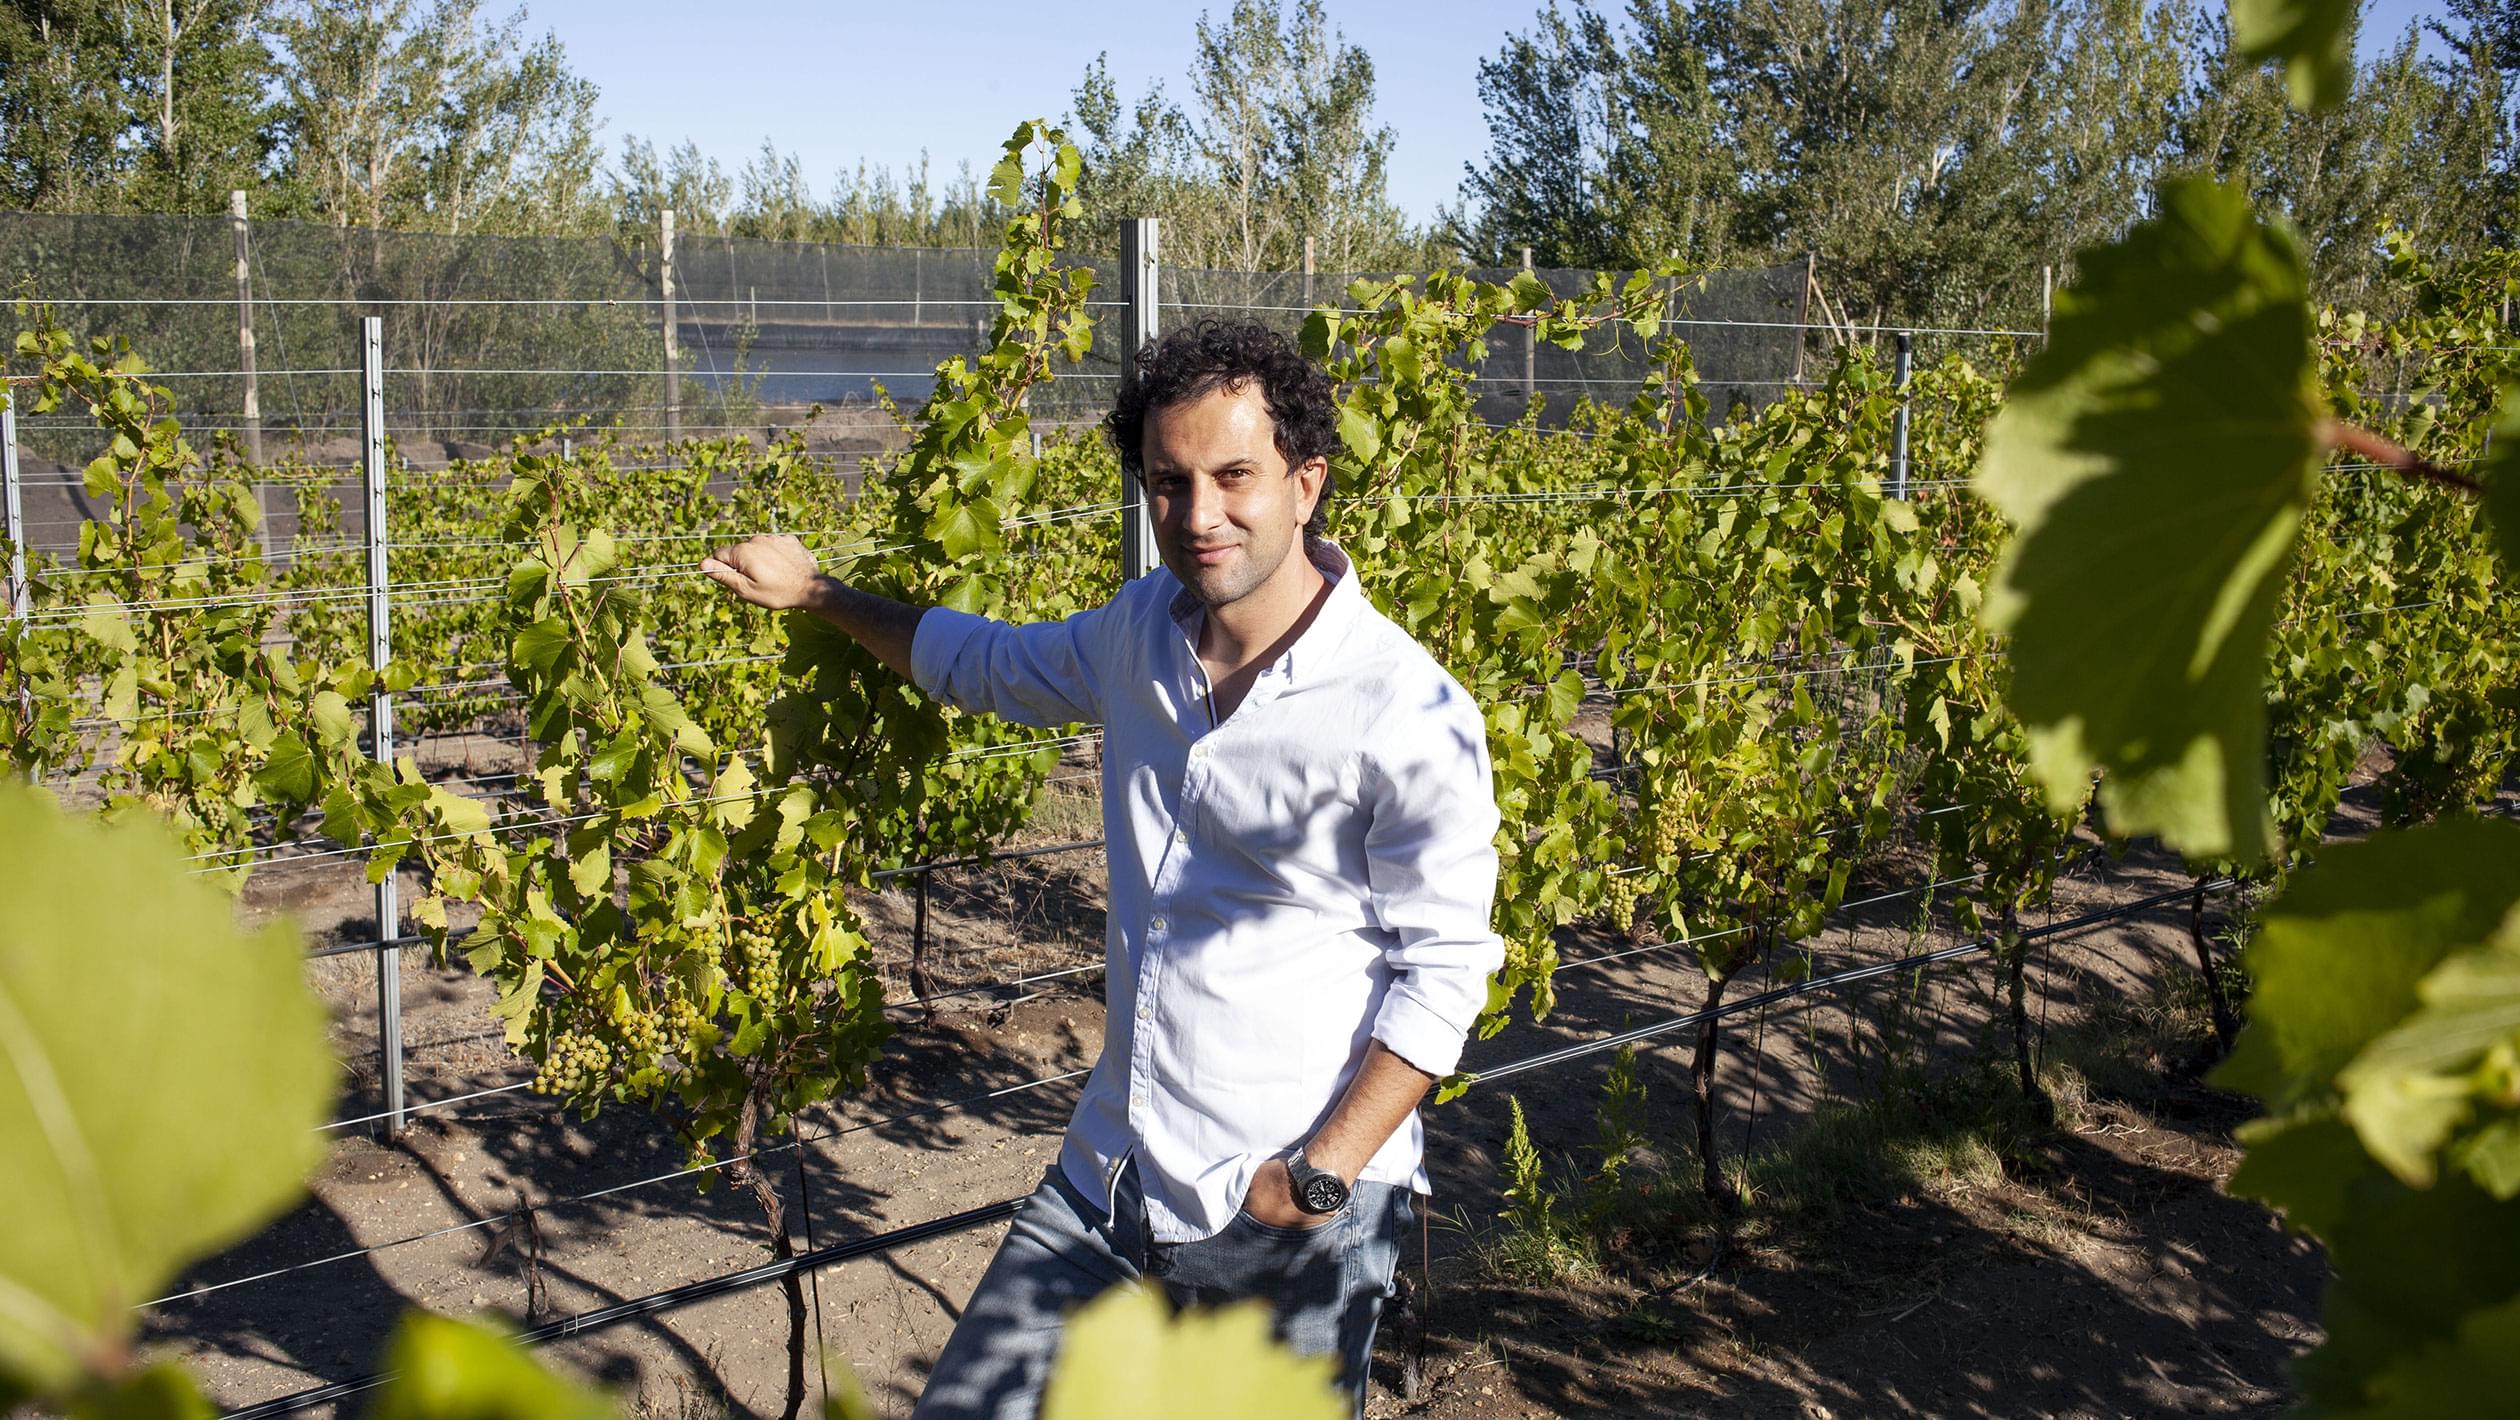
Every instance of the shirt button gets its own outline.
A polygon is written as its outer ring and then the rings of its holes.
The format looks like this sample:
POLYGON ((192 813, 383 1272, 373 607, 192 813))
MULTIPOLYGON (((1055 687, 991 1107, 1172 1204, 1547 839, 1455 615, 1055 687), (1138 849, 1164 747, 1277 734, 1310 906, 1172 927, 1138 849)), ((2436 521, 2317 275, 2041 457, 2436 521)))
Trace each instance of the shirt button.
POLYGON ((1151 930, 1162 932, 1167 926, 1167 918, 1160 914, 1152 917, 1149 924, 1151 930))
POLYGON ((1151 1003, 1140 1003, 1136 1013, 1137 1019, 1142 1022, 1151 1021, 1152 1010, 1151 1003))
POLYGON ((1186 845, 1189 840, 1189 835, 1186 828, 1177 828, 1174 835, 1175 843, 1186 845))

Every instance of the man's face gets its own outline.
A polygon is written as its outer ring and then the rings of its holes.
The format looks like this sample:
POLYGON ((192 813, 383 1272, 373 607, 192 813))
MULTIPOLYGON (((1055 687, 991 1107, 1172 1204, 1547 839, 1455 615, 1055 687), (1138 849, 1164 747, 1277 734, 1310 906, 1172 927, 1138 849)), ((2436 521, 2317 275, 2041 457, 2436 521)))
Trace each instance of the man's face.
POLYGON ((1163 561, 1188 591, 1210 607, 1226 606, 1266 584, 1283 570, 1320 493, 1327 464, 1318 458, 1291 470, 1276 447, 1273 426, 1259 382, 1254 380, 1150 411, 1143 430, 1142 455, 1149 516, 1163 561))

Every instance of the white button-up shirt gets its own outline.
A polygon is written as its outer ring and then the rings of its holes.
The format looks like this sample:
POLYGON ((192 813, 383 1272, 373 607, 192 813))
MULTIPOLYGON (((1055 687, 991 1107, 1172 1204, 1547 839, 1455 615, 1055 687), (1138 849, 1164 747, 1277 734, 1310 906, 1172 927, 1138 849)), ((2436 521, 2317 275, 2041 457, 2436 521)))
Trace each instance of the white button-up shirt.
MULTIPOLYGON (((1365 599, 1344 554, 1322 543, 1310 555, 1333 586, 1311 626, 1253 684, 1231 716, 1210 727, 1207 678, 1194 652, 1205 612, 1166 569, 1138 578, 1108 604, 1055 622, 1015 625, 934 607, 920 619, 912 648, 915 683, 945 702, 1039 726, 1098 721, 1105 727, 1102 798, 1109 868, 1105 1042, 1067 1133, 1060 1164, 1076 1187, 1107 1202, 1120 1165, 1135 1155, 1154 1238, 1173 1243, 1211 1237, 1231 1219, 1260 1165, 1306 1142, 1339 1101, 1373 1039, 1432 1076, 1451 1073, 1504 953, 1491 926, 1498 826, 1481 713, 1458 682, 1365 599)), ((1427 1193, 1421 1120, 1413 1112, 1360 1174, 1427 1193)))

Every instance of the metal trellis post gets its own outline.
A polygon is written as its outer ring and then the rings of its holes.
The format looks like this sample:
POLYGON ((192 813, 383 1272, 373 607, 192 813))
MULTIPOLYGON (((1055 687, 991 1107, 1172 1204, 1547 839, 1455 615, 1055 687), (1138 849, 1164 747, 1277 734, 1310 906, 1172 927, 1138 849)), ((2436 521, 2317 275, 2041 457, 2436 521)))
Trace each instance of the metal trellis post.
MULTIPOLYGON (((1122 332, 1121 383, 1123 391, 1133 388, 1137 380, 1137 358, 1145 346, 1156 338, 1159 328, 1158 255, 1159 218, 1137 218, 1124 221, 1121 227, 1121 277, 1126 313, 1122 332)), ((1130 582, 1159 565, 1141 482, 1123 475, 1121 497, 1123 579, 1130 582)))
MULTIPOLYGON (((1523 391, 1526 408, 1537 398, 1536 371, 1536 320, 1523 327, 1523 391)), ((1521 269, 1525 274, 1533 271, 1532 248, 1524 245, 1521 249, 1521 269)))
POLYGON ((660 274, 664 363, 665 409, 668 443, 677 442, 680 436, 679 413, 679 360, 674 263, 675 233, 673 209, 665 207, 660 214, 660 274))
POLYGON ((249 230, 247 200, 244 190, 231 190, 230 213, 235 255, 235 281, 238 303, 239 366, 242 378, 242 419, 247 458, 257 469, 256 498, 260 515, 257 528, 258 545, 267 556, 272 551, 269 487, 258 478, 263 459, 256 351, 252 322, 249 230))
POLYGON ((1902 330, 1895 335, 1894 386, 1900 397, 1900 402, 1893 414, 1891 460, 1891 497, 1904 500, 1908 495, 1910 465, 1909 454, 1910 405, 1907 395, 1911 375, 1912 355, 1912 333, 1902 330))
MULTIPOLYGON (((5 504, 5 522, 0 524, 0 533, 8 543, 7 587, 10 616, 23 621, 31 612, 31 590, 26 567, 25 532, 21 495, 14 389, 0 384, 0 502, 5 504)), ((32 723, 32 689, 21 674, 18 687, 18 713, 22 723, 32 723)))
MULTIPOLYGON (((391 657, 387 553, 385 432, 383 404, 383 318, 369 315, 361 320, 366 550, 370 664, 375 677, 369 702, 372 751, 375 762, 390 766, 394 759, 393 705, 383 676, 391 657)), ((400 925, 397 876, 390 869, 374 887, 379 946, 376 954, 381 1092, 379 1134, 390 1139, 404 1131, 405 1119, 401 1018, 400 925)))
POLYGON ((1805 282, 1800 293, 1796 317, 1794 356, 1791 379, 1794 386, 1799 387, 1803 379, 1806 348, 1808 343, 1809 321, 1812 294, 1816 289, 1816 251, 1808 251, 1806 255, 1805 282))
POLYGON ((0 499, 5 501, 5 536, 9 546, 8 583, 10 614, 21 621, 30 614, 31 590, 28 583, 24 543, 25 534, 21 495, 14 390, 0 389, 0 431, 0 499))

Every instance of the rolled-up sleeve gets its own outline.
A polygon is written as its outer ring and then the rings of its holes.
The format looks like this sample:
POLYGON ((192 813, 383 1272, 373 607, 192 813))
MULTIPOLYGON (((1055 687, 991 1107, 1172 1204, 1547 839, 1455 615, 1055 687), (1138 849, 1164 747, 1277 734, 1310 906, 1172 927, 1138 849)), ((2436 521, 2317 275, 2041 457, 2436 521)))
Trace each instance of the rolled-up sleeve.
POLYGON ((1372 913, 1394 942, 1384 952, 1393 974, 1372 1026, 1373 1037, 1422 1072, 1441 1077, 1456 1069, 1467 1033, 1488 999, 1487 982, 1503 963, 1503 943, 1491 926, 1498 862, 1494 841, 1499 824, 1487 755, 1483 718, 1464 690, 1447 679, 1430 691, 1425 719, 1415 721, 1413 734, 1385 736, 1365 767, 1371 817, 1365 843, 1372 913))
POLYGON ((1104 608, 1088 609, 1061 620, 1018 625, 940 607, 931 607, 920 618, 911 644, 913 680, 922 691, 949 704, 1037 727, 1104 720, 1095 648, 1104 608))

